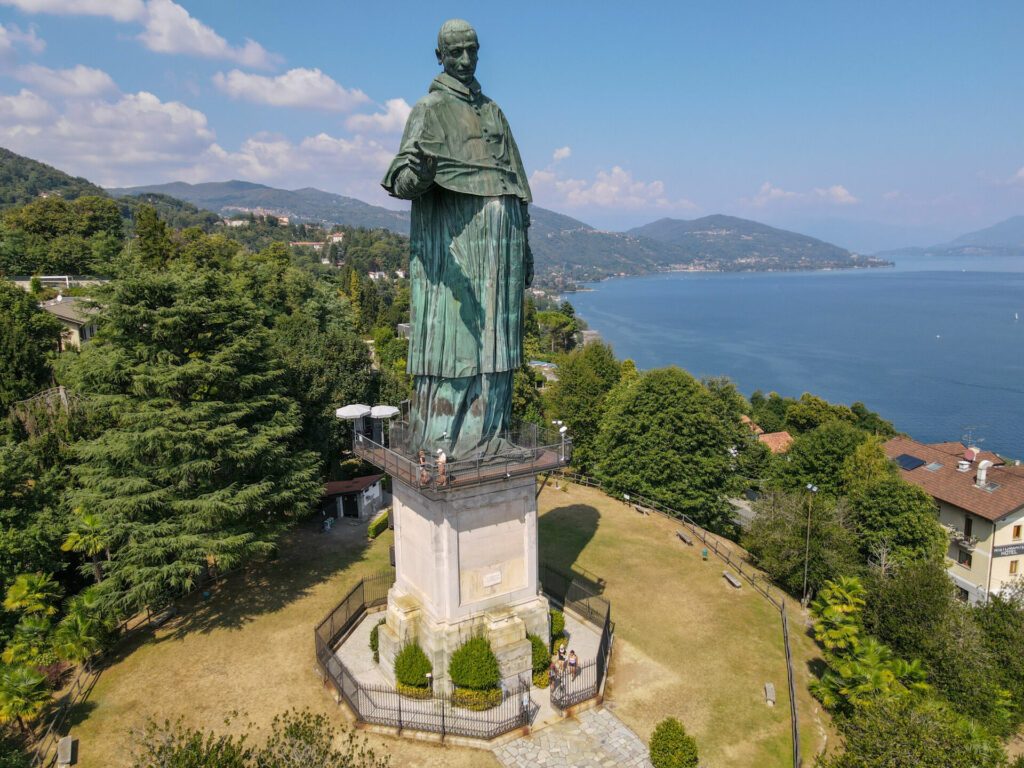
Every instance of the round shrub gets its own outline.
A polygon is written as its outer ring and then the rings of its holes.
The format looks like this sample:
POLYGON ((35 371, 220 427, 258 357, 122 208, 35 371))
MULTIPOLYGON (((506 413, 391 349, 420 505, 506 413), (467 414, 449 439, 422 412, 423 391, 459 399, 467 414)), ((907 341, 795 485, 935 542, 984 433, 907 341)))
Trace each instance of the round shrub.
POLYGON ((650 740, 649 752, 651 762, 655 768, 696 768, 698 761, 697 745, 694 739, 687 734, 682 724, 676 718, 667 718, 657 725, 650 740))
POLYGON ((432 698, 433 694, 432 690, 427 687, 415 687, 406 685, 399 681, 396 685, 397 692, 404 697, 423 700, 432 698))
POLYGON ((498 662, 487 639, 481 635, 470 639, 452 654, 449 664, 449 675, 455 686, 479 691, 497 688, 500 681, 500 672, 498 662))
POLYGON ((528 639, 530 640, 532 648, 532 670, 534 674, 542 673, 547 671, 549 667, 551 659, 551 653, 548 645, 539 637, 532 634, 528 634, 528 639))
POLYGON ((426 688, 428 684, 426 675, 432 672, 432 665, 424 652, 418 643, 414 641, 402 648, 395 660, 395 675, 398 682, 413 688, 426 688))
POLYGON ((369 643, 373 656, 374 663, 379 662, 379 629, 386 621, 385 619, 381 619, 371 630, 369 638, 369 643))

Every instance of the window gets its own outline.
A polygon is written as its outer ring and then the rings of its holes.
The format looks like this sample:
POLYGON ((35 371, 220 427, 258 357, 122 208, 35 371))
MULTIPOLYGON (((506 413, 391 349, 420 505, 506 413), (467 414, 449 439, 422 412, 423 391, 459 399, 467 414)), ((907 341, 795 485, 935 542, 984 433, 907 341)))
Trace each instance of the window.
POLYGON ((972 533, 973 525, 973 519, 969 515, 965 515, 964 529, 964 533, 965 537, 971 537, 972 533))
POLYGON ((1022 525, 1014 525, 1012 529, 1012 536, 1013 540, 1021 540, 1022 525))
POLYGON ((1018 573, 1018 569, 1019 561, 1017 560, 1011 560, 1009 566, 1009 573, 1012 575, 1018 573))
POLYGON ((957 598, 963 602, 967 602, 969 598, 969 594, 967 590, 961 587, 957 587, 957 598))
POLYGON ((972 567, 972 555, 968 552, 962 549, 958 549, 957 561, 959 565, 969 569, 972 567))

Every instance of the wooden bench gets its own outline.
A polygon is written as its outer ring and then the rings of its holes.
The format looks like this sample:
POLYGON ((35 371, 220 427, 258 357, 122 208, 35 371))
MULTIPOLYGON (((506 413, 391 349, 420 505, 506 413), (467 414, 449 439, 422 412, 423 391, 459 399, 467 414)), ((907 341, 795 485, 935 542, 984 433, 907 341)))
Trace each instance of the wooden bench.
POLYGON ((768 706, 774 706, 776 701, 776 696, 774 684, 770 682, 766 682, 764 687, 766 702, 768 706))
POLYGON ((733 574, 727 570, 723 572, 723 576, 733 587, 738 589, 742 587, 742 582, 733 574))
POLYGON ((693 545, 693 541, 691 537, 685 532, 679 529, 676 533, 677 537, 683 542, 691 547, 693 545))

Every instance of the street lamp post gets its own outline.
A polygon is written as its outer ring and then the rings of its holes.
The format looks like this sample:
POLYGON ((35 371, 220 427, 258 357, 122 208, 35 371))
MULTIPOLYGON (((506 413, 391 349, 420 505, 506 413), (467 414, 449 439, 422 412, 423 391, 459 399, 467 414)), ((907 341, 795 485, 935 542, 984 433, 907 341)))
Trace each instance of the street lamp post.
POLYGON ((808 510, 805 549, 805 561, 802 598, 801 604, 806 608, 808 597, 808 581, 809 559, 809 549, 811 530, 811 519, 814 495, 818 492, 818 487, 810 483, 805 486, 808 493, 808 510))

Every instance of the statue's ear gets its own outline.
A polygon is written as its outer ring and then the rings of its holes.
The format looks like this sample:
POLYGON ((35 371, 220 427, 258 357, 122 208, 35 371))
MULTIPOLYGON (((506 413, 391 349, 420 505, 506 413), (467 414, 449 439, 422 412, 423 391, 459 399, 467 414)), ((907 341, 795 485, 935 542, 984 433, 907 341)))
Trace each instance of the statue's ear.
POLYGON ((438 49, 435 49, 435 54, 439 65, 443 65, 442 52, 440 48, 436 48, 438 49))

